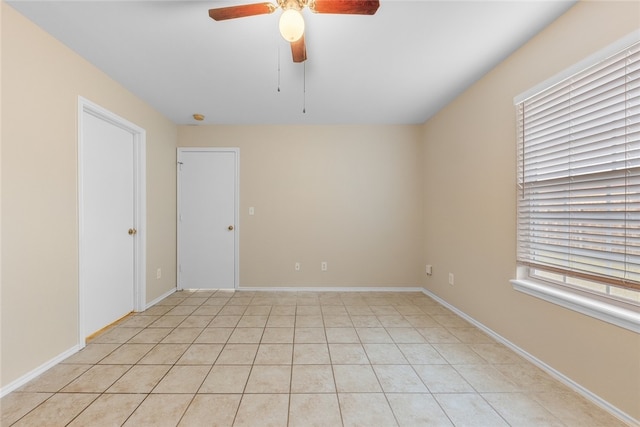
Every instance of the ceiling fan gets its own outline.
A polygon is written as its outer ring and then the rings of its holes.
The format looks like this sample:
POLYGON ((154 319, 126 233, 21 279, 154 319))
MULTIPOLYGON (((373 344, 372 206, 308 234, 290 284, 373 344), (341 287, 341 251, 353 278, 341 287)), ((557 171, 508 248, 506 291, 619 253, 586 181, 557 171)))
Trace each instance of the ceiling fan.
POLYGON ((269 2, 249 4, 210 9, 209 16, 214 20, 219 21, 257 15, 268 14, 272 13, 279 8, 283 10, 279 23, 281 35, 291 44, 293 62, 302 62, 307 59, 306 48, 304 38, 304 21, 301 11, 306 5, 313 13, 332 14, 347 14, 370 15, 375 14, 379 7, 379 0, 277 0, 277 6, 269 2))

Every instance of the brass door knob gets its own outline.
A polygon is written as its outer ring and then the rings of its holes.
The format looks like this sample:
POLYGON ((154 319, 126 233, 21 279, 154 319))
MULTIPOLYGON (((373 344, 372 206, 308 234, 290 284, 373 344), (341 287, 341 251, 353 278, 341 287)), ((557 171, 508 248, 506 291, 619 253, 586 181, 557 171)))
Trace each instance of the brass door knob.
POLYGON ((128 230, 128 234, 130 235, 134 235, 138 232, 137 231, 135 228, 131 228, 128 230))
POLYGON ((234 229, 233 225, 230 225, 228 228, 228 230, 232 231, 234 229))

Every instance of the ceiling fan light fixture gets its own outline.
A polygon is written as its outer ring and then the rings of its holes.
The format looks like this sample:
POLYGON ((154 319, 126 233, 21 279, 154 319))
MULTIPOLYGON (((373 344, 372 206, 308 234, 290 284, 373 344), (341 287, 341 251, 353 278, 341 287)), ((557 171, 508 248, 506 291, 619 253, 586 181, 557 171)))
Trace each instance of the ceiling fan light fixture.
POLYGON ((304 19, 301 12, 292 8, 290 9, 284 10, 280 17, 279 24, 280 33, 285 40, 289 42, 294 42, 299 40, 303 36, 305 27, 304 19))

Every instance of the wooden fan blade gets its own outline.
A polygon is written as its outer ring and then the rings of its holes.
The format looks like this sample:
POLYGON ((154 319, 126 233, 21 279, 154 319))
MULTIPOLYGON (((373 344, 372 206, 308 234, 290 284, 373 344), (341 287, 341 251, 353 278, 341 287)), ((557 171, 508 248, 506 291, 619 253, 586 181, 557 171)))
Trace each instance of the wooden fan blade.
POLYGON ((379 7, 379 0, 316 0, 309 3, 309 7, 314 13, 337 14, 352 14, 371 15, 375 14, 379 7))
POLYGON ((291 43, 292 54, 293 58, 293 62, 298 63, 304 62, 307 58, 304 33, 301 38, 297 41, 291 43))
POLYGON ((218 8, 209 10, 209 16, 213 19, 217 21, 264 14, 269 14, 275 11, 277 7, 271 3, 266 2, 264 3, 259 3, 226 7, 218 8))

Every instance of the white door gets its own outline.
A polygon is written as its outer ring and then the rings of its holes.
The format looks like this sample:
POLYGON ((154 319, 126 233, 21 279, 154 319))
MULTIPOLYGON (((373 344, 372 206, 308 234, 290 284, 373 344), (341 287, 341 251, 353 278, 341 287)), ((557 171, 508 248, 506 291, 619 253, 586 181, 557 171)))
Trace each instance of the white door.
POLYGON ((178 250, 178 287, 182 289, 209 289, 236 288, 238 279, 237 268, 237 195, 238 149, 178 149, 179 166, 178 170, 179 192, 178 222, 179 245, 178 250))
POLYGON ((81 179, 80 205, 81 219, 80 241, 81 293, 81 340, 110 324, 134 310, 135 241, 138 237, 135 220, 135 137, 132 132, 104 119, 83 111, 82 116, 80 161, 81 179))

